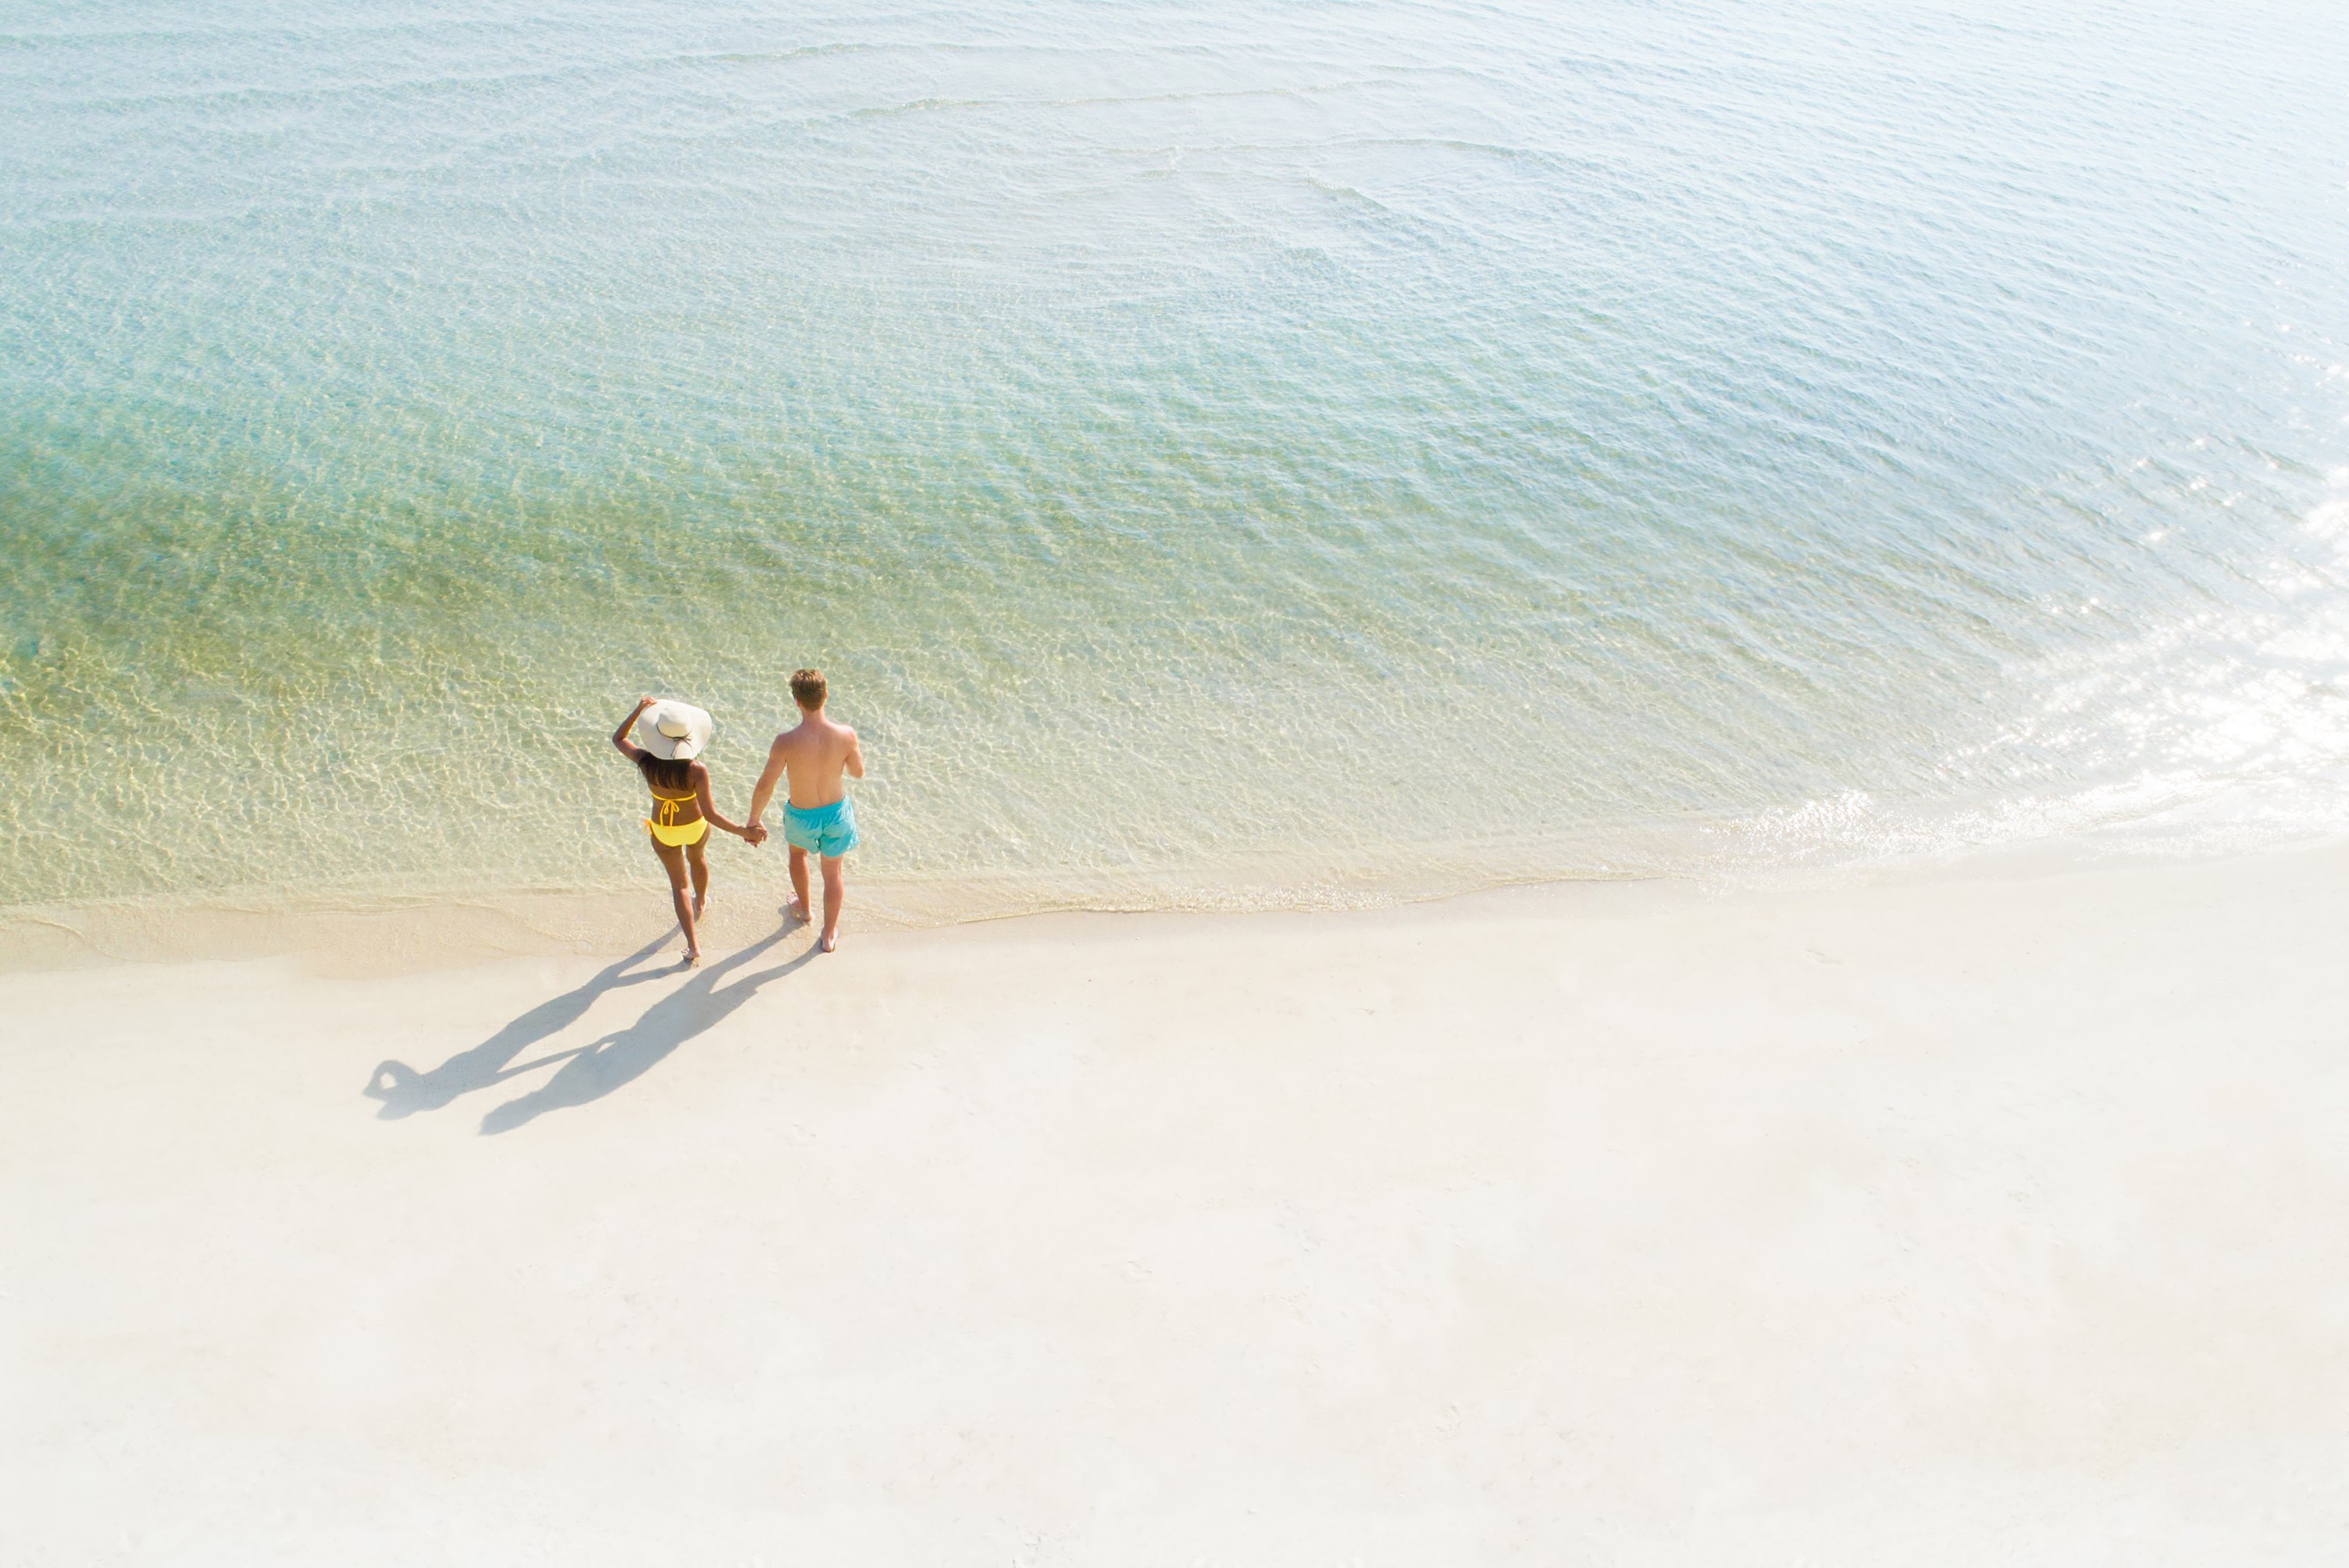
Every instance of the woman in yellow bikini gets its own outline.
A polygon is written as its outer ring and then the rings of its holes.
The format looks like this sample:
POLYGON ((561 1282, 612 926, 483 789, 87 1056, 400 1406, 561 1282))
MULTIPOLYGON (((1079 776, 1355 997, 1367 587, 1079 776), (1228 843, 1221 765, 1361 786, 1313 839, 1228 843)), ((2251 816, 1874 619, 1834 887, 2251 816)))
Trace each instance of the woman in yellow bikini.
POLYGON ((655 801, 652 815, 644 820, 655 851, 669 878, 678 919, 686 939, 688 966, 701 962, 695 920, 707 903, 709 875, 704 856, 709 825, 743 837, 746 830, 719 814, 713 804, 708 769, 698 758, 715 727, 707 712, 683 703, 644 696, 611 736, 613 745, 639 769, 655 801), (632 725, 638 730, 636 743, 627 738, 632 725), (693 891, 688 899, 688 872, 693 891))

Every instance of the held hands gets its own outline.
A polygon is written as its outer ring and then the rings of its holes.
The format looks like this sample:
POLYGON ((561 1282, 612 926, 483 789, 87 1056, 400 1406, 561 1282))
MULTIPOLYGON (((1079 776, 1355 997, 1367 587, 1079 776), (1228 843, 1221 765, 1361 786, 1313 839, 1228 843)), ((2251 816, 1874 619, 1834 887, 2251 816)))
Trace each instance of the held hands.
POLYGON ((741 835, 745 841, 753 847, 761 846, 769 836, 769 830, 761 824, 754 820, 745 824, 741 835))

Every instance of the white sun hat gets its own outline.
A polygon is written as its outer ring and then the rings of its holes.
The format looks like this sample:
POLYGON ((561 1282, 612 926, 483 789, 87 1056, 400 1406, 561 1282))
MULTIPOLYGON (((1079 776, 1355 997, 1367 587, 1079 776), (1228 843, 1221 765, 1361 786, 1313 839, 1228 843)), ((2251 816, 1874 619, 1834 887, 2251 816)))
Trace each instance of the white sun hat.
POLYGON ((663 699, 643 712, 636 724, 637 743, 657 758, 679 760, 694 758, 705 749, 714 730, 714 721, 707 711, 676 699, 663 699))

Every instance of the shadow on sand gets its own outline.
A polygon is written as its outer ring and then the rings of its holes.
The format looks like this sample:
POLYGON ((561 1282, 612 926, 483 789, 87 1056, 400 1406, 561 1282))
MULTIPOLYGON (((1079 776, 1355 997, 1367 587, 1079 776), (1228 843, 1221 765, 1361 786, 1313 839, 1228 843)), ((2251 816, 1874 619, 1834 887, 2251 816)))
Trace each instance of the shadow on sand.
POLYGON ((557 1033, 584 1016, 595 999, 607 992, 675 973, 673 965, 628 973, 663 948, 672 934, 666 934, 610 965, 579 987, 542 1003, 502 1026, 488 1039, 421 1074, 398 1060, 385 1060, 375 1070, 364 1093, 380 1101, 379 1119, 391 1119, 445 1107, 460 1095, 489 1087, 535 1064, 512 1068, 507 1065, 524 1049, 557 1033))
POLYGON ((698 971, 679 988, 658 998, 632 1026, 585 1047, 533 1061, 533 1068, 568 1055, 569 1058, 541 1088, 492 1109, 481 1120, 482 1134, 510 1131, 550 1110, 588 1103, 633 1081, 691 1038, 706 1031, 748 1001, 764 985, 799 969, 819 954, 814 946, 781 964, 740 975, 721 987, 719 982, 781 942, 794 926, 788 923, 766 938, 698 971))
POLYGON ((484 1135, 511 1130, 550 1110, 592 1102, 636 1079, 683 1044, 729 1016, 767 983, 792 973, 818 954, 814 946, 791 960, 744 975, 737 972, 783 940, 800 923, 788 923, 762 940, 693 974, 677 989, 659 997, 631 1026, 584 1046, 510 1066, 516 1055, 581 1018, 597 997, 612 990, 678 974, 674 965, 636 969, 667 943, 667 935, 601 971, 583 985, 537 1006, 503 1026, 486 1041, 421 1074, 394 1060, 378 1066, 364 1093, 383 1102, 378 1116, 389 1119, 444 1107, 459 1096, 558 1062, 562 1064, 545 1084, 488 1112, 481 1126, 484 1135))

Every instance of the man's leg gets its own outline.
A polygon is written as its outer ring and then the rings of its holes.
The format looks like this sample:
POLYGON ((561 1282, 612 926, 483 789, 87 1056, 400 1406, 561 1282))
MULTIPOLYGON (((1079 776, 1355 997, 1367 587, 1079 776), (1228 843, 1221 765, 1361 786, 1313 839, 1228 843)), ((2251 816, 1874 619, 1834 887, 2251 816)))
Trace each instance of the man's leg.
POLYGON ((706 831, 702 838, 687 848, 687 860, 694 893, 693 911, 698 917, 706 908, 709 881, 709 872, 706 862, 705 852, 710 835, 706 831))
POLYGON ((793 845, 788 852, 790 876, 794 893, 794 899, 787 913, 794 921, 806 922, 810 917, 809 883, 806 850, 793 845))
POLYGON ((822 950, 828 953, 835 950, 838 944, 838 923, 844 896, 843 861, 840 856, 826 856, 822 859, 822 871, 824 893, 824 918, 821 940, 822 950))

